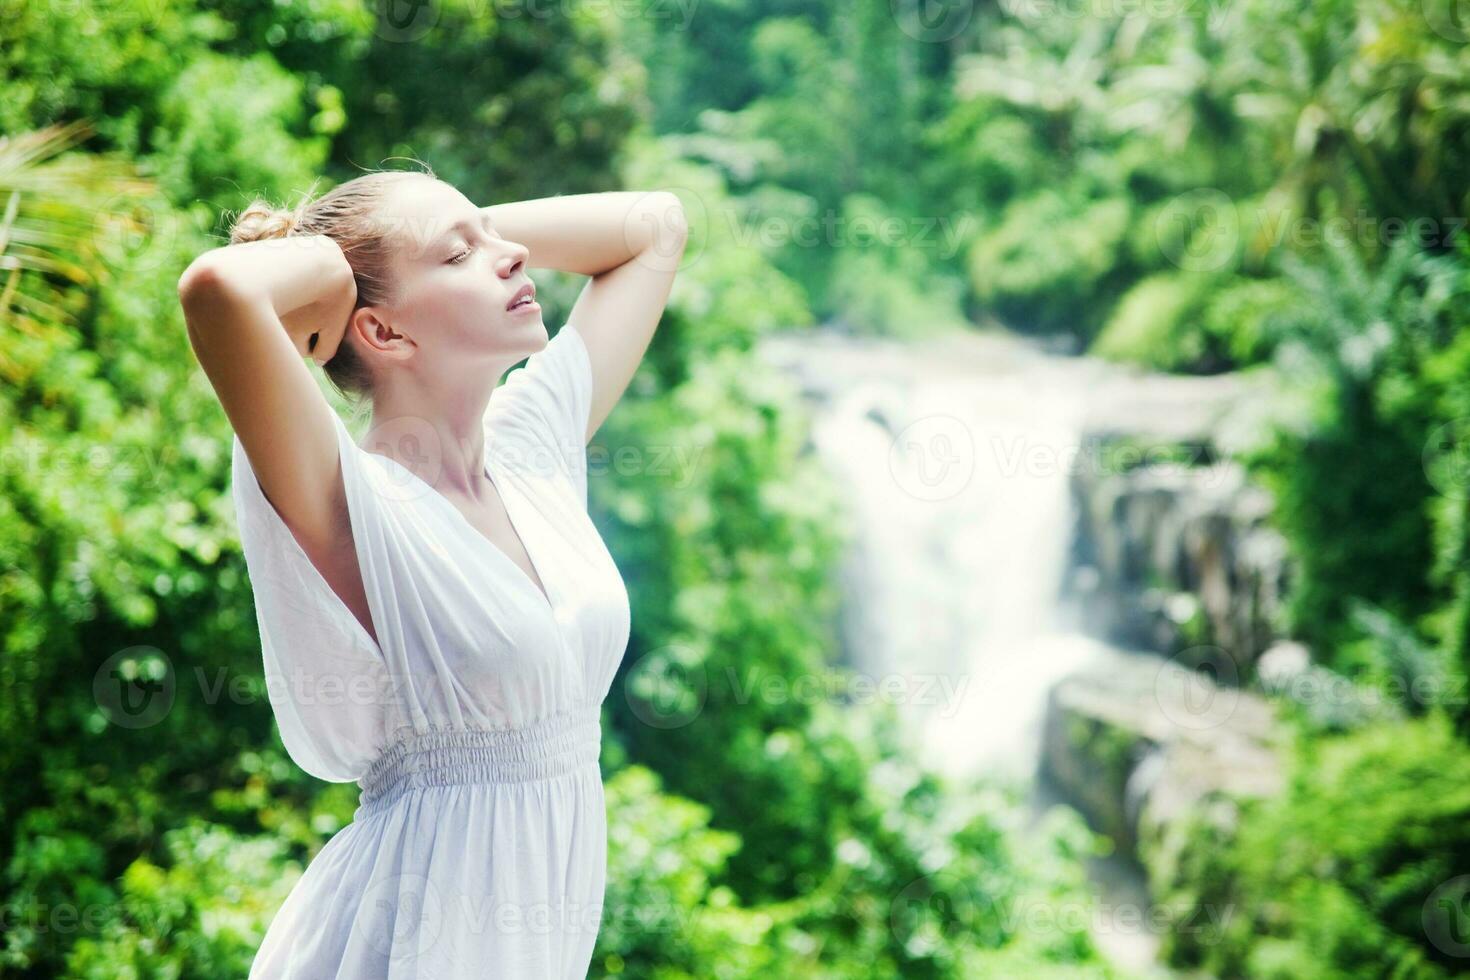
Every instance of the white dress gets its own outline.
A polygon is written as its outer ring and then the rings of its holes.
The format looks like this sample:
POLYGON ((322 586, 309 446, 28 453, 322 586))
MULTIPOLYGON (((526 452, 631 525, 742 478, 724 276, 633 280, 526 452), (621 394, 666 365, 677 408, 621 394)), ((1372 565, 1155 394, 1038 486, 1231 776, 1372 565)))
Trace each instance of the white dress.
POLYGON ((353 820, 319 851, 274 918, 252 964, 250 978, 423 978, 585 978, 601 922, 606 870, 606 823, 600 765, 600 710, 629 637, 630 613, 624 582, 587 512, 585 436, 592 386, 590 358, 580 334, 569 324, 495 390, 484 418, 486 469, 550 597, 429 483, 395 460, 359 447, 338 417, 338 437, 350 522, 378 644, 325 581, 264 495, 238 438, 233 440, 233 497, 257 611, 268 692, 284 745, 300 768, 324 781, 358 781, 361 796, 353 820))

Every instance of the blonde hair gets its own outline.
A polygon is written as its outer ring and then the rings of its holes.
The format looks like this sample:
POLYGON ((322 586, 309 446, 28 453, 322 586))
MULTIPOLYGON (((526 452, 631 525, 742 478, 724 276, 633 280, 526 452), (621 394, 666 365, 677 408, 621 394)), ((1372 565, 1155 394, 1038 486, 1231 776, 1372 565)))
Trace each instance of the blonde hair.
MULTIPOLYGON (((377 217, 388 190, 409 179, 438 179, 427 164, 419 162, 423 170, 384 170, 368 172, 339 185, 313 201, 309 196, 293 209, 281 208, 257 197, 236 217, 229 234, 230 244, 288 237, 292 235, 326 235, 338 244, 352 269, 357 283, 356 308, 390 303, 397 287, 388 269, 399 239, 377 217)), ((323 369, 330 380, 343 395, 369 396, 372 390, 371 377, 349 338, 345 337, 323 369)))

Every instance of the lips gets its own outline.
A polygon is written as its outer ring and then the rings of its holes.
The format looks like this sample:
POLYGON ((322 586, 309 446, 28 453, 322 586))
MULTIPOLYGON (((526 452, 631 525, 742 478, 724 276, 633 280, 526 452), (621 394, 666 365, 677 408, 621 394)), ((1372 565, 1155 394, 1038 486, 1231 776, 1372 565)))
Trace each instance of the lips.
POLYGON ((530 300, 534 301, 535 289, 534 284, 528 283, 520 288, 513 296, 511 301, 507 306, 507 310, 515 308, 517 304, 525 300, 530 300))

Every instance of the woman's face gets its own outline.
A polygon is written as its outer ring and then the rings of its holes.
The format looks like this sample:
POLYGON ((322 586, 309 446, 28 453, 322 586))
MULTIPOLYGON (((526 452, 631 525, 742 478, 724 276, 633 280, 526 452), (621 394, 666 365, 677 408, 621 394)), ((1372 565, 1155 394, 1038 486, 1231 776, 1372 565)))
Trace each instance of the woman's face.
POLYGON ((523 288, 535 289, 526 273, 527 247, 501 238, 483 211, 454 187, 439 180, 426 178, 406 181, 390 191, 381 216, 398 243, 390 268, 399 289, 391 305, 378 308, 387 328, 408 342, 402 345, 427 370, 478 359, 477 354, 496 361, 512 362, 543 347, 548 340, 539 305, 534 302, 513 309, 509 308, 523 288))

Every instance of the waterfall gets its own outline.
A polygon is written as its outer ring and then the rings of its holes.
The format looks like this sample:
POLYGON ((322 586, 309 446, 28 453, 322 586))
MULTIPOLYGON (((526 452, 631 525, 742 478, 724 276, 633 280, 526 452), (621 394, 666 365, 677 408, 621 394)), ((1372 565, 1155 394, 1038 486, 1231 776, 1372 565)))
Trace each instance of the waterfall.
POLYGON ((834 396, 814 417, 812 437, 818 456, 848 493, 856 536, 842 572, 845 603, 841 632, 848 664, 883 690, 885 682, 915 727, 927 764, 954 776, 988 773, 1028 778, 1036 765, 1045 695, 1052 684, 1087 661, 1098 645, 1065 630, 1057 600, 1071 544, 1070 468, 1077 464, 1082 403, 1078 388, 1060 373, 1033 370, 1016 374, 937 378, 911 385, 892 380, 857 380, 846 388, 834 377, 834 396))
POLYGON ((966 331, 918 340, 867 339, 823 329, 767 335, 758 348, 763 359, 795 381, 811 405, 811 440, 818 459, 843 489, 854 536, 841 570, 844 607, 840 626, 844 662, 897 704, 925 751, 924 763, 949 774, 1030 777, 1038 760, 1041 722, 1047 690, 1063 676, 1106 657, 1108 650, 1059 599, 1074 541, 1073 477, 1104 463, 1083 450, 1093 436, 1122 433, 1166 445, 1216 430, 1227 407, 1250 403, 1237 378, 1160 376, 1085 357, 1055 355, 1012 335, 966 331))
POLYGON ((898 704, 924 750, 925 764, 956 777, 985 774, 1030 778, 1037 762, 1045 695, 1052 684, 1096 655, 1102 645, 1069 630, 1058 600, 1074 527, 1069 481, 1090 411, 1086 394, 1095 363, 1047 355, 1012 337, 972 334, 910 344, 854 338, 818 331, 764 340, 761 353, 796 379, 814 403, 811 439, 820 461, 845 490, 855 534, 841 571, 844 606, 840 629, 845 662, 898 704))

